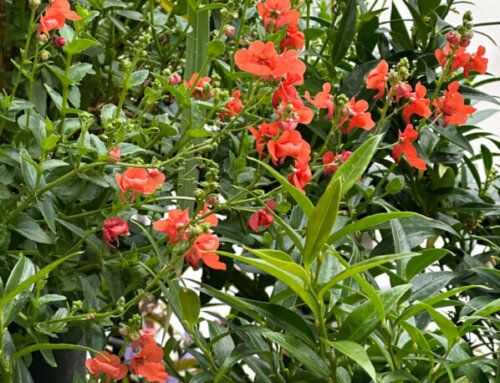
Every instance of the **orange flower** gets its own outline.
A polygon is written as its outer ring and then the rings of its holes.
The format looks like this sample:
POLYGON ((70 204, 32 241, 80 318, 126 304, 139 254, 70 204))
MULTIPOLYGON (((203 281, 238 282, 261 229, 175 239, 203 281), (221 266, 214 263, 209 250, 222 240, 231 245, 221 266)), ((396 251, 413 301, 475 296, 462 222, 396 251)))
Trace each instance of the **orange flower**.
POLYGON ((285 76, 285 81, 281 82, 278 88, 274 93, 272 99, 272 104, 274 108, 277 108, 281 101, 287 102, 292 99, 298 99, 298 93, 294 85, 297 84, 299 85, 303 83, 303 77, 298 73, 289 72, 285 76))
POLYGON ((436 49, 435 56, 439 64, 444 68, 445 68, 447 64, 450 57, 452 56, 453 60, 450 71, 452 73, 459 68, 464 66, 470 59, 470 54, 466 53, 466 47, 461 47, 453 53, 453 46, 449 44, 445 46, 444 50, 436 49))
POLYGON ((301 50, 304 48, 305 34, 297 30, 297 26, 289 26, 286 31, 286 36, 280 43, 281 51, 285 51, 287 47, 292 47, 301 50))
POLYGON ((456 81, 448 85, 448 91, 444 91, 445 95, 437 100, 434 100, 433 105, 437 108, 436 115, 442 115, 444 118, 443 125, 445 126, 449 124, 458 125, 466 124, 469 115, 475 112, 477 109, 469 105, 465 105, 463 96, 458 91, 460 84, 456 81))
MULTIPOLYGON (((274 221, 274 217, 268 210, 264 208, 259 210, 251 215, 249 220, 248 220, 247 226, 255 232, 260 232, 260 226, 263 226, 266 230, 274 221)), ((266 205, 269 209, 274 210, 276 209, 276 202, 272 200, 266 202, 266 205)))
POLYGON ((374 97, 374 99, 378 99, 382 98, 382 97, 385 92, 385 87, 389 68, 387 63, 385 60, 381 60, 375 68, 369 72, 367 79, 367 89, 375 89, 379 91, 374 97))
POLYGON ((300 161, 295 161, 295 165, 292 173, 288 180, 289 182, 297 188, 304 194, 305 194, 304 188, 311 179, 312 177, 312 173, 307 162, 298 160, 300 161))
POLYGON ((278 164, 278 160, 282 164, 286 157, 290 157, 303 162, 308 162, 310 159, 310 145, 304 140, 299 132, 295 130, 290 131, 283 131, 279 138, 275 140, 268 141, 267 146, 268 149, 274 164, 278 164))
POLYGON ((266 123, 260 124, 258 130, 252 127, 248 128, 251 132, 255 139, 256 143, 256 148, 259 155, 262 155, 262 151, 264 147, 267 143, 278 135, 280 128, 277 122, 268 124, 266 123))
POLYGON ((168 211, 168 218, 154 222, 153 225, 154 230, 162 232, 169 236, 169 245, 180 242, 181 240, 186 238, 185 230, 187 226, 191 220, 189 217, 188 209, 182 211, 178 209, 173 209, 168 211))
POLYGON ((218 218, 215 214, 211 213, 211 211, 208 207, 208 203, 204 202, 204 209, 199 212, 198 214, 199 216, 203 216, 207 215, 203 220, 203 222, 207 223, 211 226, 217 226, 218 224, 218 218))
POLYGON ((482 74, 485 74, 487 70, 488 60, 489 59, 482 57, 486 54, 486 50, 484 46, 479 46, 477 52, 472 54, 471 59, 464 67, 464 76, 469 79, 469 74, 470 70, 474 70, 482 74))
POLYGON ((134 168, 130 168, 121 175, 118 172, 115 176, 117 182, 121 190, 121 196, 124 203, 128 203, 125 198, 125 194, 129 188, 132 192, 130 203, 133 202, 137 193, 150 194, 154 193, 157 188, 165 181, 165 176, 161 173, 154 169, 134 168))
MULTIPOLYGON (((190 96, 194 98, 198 96, 201 100, 205 100, 206 96, 207 98, 213 97, 213 93, 210 85, 211 77, 201 77, 197 82, 193 92, 190 96), (207 87, 210 88, 207 92, 207 87)), ((199 74, 198 73, 194 73, 188 82, 184 80, 184 84, 190 89, 194 86, 194 84, 199 74)))
POLYGON ((331 85, 330 83, 323 83, 323 91, 316 94, 314 100, 312 100, 308 91, 305 92, 305 96, 308 101, 313 105, 318 108, 326 108, 328 111, 327 116, 326 114, 325 119, 330 119, 333 115, 335 109, 333 102, 333 97, 330 95, 331 85))
POLYGON ((132 348, 134 352, 138 352, 134 355, 130 365, 130 371, 136 375, 142 375, 150 382, 155 382, 162 383, 166 381, 168 377, 164 366, 160 363, 163 359, 164 354, 163 349, 156 344, 156 342, 150 333, 141 331, 142 335, 138 340, 132 343, 132 348))
POLYGON ((274 44, 271 42, 264 43, 261 41, 255 41, 249 45, 249 49, 241 49, 236 52, 234 57, 237 65, 242 71, 248 72, 258 76, 268 76, 272 74, 273 70, 273 66, 277 53, 274 44))
POLYGON ((411 141, 415 140, 418 136, 418 132, 414 130, 412 125, 408 124, 405 129, 404 133, 399 132, 399 143, 394 146, 392 156, 398 164, 400 162, 400 158, 404 153, 408 162, 414 167, 418 169, 426 170, 426 165, 425 161, 417 156, 417 152, 411 141))
POLYGON ((218 249, 219 245, 219 240, 217 236, 211 233, 204 233, 197 238, 189 251, 185 254, 186 262, 195 269, 199 269, 199 264, 200 258, 209 268, 220 270, 226 270, 226 264, 220 262, 218 255, 212 252, 218 249))
POLYGON ((115 380, 119 380, 123 378, 127 375, 127 366, 123 365, 119 357, 110 353, 106 351, 102 351, 101 354, 105 355, 105 357, 99 354, 94 358, 90 358, 86 360, 86 366, 90 373, 94 375, 95 382, 99 380, 99 375, 104 373, 107 377, 106 383, 110 383, 111 379, 115 380))
POLYGON ((103 238, 106 245, 111 248, 116 247, 110 241, 115 241, 117 246, 119 246, 119 235, 129 235, 129 227, 127 222, 122 220, 119 216, 114 218, 105 220, 103 227, 103 238))
POLYGON ((269 31, 269 25, 271 22, 274 26, 274 31, 276 31, 283 25, 288 25, 293 27, 297 27, 298 20, 300 19, 300 13, 295 10, 290 10, 291 4, 289 0, 267 0, 264 2, 259 2, 257 5, 258 12, 264 21, 265 28, 269 31))
POLYGON ((112 158, 117 161, 119 161, 121 156, 121 149, 118 147, 114 147, 108 154, 108 156, 112 158))
POLYGON ((354 96, 349 102, 343 112, 344 117, 340 120, 341 129, 343 133, 349 133, 353 127, 359 127, 365 130, 369 130, 373 128, 375 124, 371 117, 371 113, 366 111, 369 107, 368 103, 364 100, 360 100, 356 102, 354 96), (343 124, 349 120, 347 130, 344 129, 343 124))
POLYGON ((410 94, 410 99, 411 103, 403 108, 403 117, 406 123, 409 123, 410 117, 414 114, 416 114, 427 119, 431 114, 429 107, 430 103, 430 100, 424 98, 426 94, 427 90, 420 82, 417 84, 415 89, 416 91, 410 94))
POLYGON ((229 111, 222 111, 220 114, 220 119, 225 122, 225 115, 232 117, 239 113, 242 110, 243 106, 242 101, 238 98, 241 96, 241 92, 239 90, 235 90, 231 95, 233 99, 227 102, 224 108, 228 110, 229 111))
POLYGON ((324 154, 322 158, 323 163, 325 166, 325 175, 327 178, 330 173, 334 173, 352 154, 352 152, 343 150, 341 154, 334 155, 332 151, 329 151, 324 154))
MULTIPOLYGON (((299 57, 300 55, 298 51, 294 50, 287 50, 280 55, 275 58, 271 65, 273 69, 272 75, 276 80, 289 73, 298 73, 301 77, 305 73, 306 67, 303 61, 301 61, 299 57)), ((301 83, 304 81, 302 79, 301 83)))
POLYGON ((37 35, 40 40, 41 38, 41 33, 44 33, 48 38, 50 30, 58 30, 62 28, 65 24, 65 19, 74 20, 79 20, 82 18, 75 12, 70 10, 70 5, 68 0, 54 0, 46 9, 44 14, 40 18, 40 23, 37 30, 37 35))

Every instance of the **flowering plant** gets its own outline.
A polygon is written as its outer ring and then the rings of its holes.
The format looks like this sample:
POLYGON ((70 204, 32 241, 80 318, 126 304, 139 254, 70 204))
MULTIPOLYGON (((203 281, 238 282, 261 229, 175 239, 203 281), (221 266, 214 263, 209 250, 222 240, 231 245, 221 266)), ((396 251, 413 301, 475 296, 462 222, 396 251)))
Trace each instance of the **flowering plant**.
POLYGON ((500 142, 477 125, 487 115, 478 110, 477 101, 500 102, 477 88, 496 79, 488 73, 487 49, 477 44, 471 12, 465 12, 460 26, 446 23, 455 0, 405 0, 412 24, 411 35, 396 3, 391 5, 389 27, 384 26, 378 1, 255 0, 231 1, 104 0, 0 1, 0 18, 5 7, 8 23, 0 23, 0 87, 0 200, 0 279, 0 376, 5 383, 41 381, 64 369, 61 381, 230 382, 434 382, 456 381, 493 382, 497 375, 498 342, 500 217, 498 165, 485 140, 500 148, 500 142), (56 350, 86 352, 74 370, 62 366, 56 350), (42 374, 36 359, 51 367, 42 374))

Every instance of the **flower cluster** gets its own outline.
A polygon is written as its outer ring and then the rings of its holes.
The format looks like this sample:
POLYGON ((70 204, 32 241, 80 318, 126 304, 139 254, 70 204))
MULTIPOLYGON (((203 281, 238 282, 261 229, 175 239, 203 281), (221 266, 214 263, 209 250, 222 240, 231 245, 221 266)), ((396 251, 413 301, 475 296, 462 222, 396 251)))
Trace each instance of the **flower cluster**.
POLYGON ((162 348, 158 346, 153 336, 155 332, 150 329, 146 329, 140 331, 140 337, 132 342, 132 354, 130 358, 125 361, 128 365, 121 363, 121 359, 116 355, 111 354, 107 351, 103 351, 94 358, 87 359, 86 366, 89 372, 94 375, 96 383, 102 373, 106 376, 106 383, 108 383, 112 380, 118 380, 122 379, 127 375, 128 371, 135 375, 140 375, 146 378, 148 382, 153 382, 164 383, 168 377, 164 367, 161 363, 164 353, 162 348))

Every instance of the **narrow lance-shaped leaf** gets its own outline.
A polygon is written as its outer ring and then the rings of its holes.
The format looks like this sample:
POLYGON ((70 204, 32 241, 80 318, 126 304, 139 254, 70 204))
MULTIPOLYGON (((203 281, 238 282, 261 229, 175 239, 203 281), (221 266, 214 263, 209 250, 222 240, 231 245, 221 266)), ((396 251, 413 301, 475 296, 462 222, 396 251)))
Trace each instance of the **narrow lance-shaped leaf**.
POLYGON ((341 179, 332 179, 325 192, 321 197, 309 218, 306 230, 306 243, 303 255, 304 268, 308 269, 323 248, 329 237, 335 223, 340 203, 340 196, 342 185, 341 179))

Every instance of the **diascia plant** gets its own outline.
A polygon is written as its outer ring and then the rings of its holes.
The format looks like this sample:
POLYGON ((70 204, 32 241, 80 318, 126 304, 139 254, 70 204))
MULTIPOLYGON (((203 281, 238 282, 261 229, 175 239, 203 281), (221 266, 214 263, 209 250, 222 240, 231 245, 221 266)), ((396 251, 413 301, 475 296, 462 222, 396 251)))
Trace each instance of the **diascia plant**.
POLYGON ((4 383, 61 382, 393 382, 494 382, 498 380, 500 285, 498 255, 500 250, 498 154, 488 148, 500 148, 499 140, 478 126, 497 109, 478 110, 477 100, 499 105, 498 99, 480 90, 481 85, 499 80, 488 72, 488 53, 475 36, 484 32, 467 10, 460 25, 451 25, 445 20, 455 10, 455 0, 409 0, 393 3, 355 0, 321 1, 261 0, 257 1, 159 0, 0 0, 0 254, 0 376, 4 383), (403 19, 398 7, 405 7, 411 19, 403 19), (389 22, 381 22, 381 13, 389 13, 389 22), (470 144, 479 138, 479 152, 470 144))

